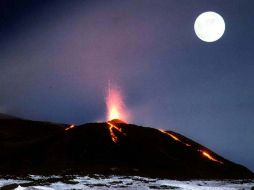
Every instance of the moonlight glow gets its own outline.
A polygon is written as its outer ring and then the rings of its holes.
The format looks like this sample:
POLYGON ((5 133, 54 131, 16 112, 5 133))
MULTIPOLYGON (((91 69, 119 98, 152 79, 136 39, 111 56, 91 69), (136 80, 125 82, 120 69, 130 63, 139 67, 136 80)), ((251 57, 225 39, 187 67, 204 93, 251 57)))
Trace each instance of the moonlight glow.
POLYGON ((225 23, 223 18, 218 14, 214 12, 205 12, 201 14, 197 17, 197 18, 194 25, 194 29, 197 36, 202 40, 206 42, 213 42, 221 38, 224 33, 225 29, 225 23))

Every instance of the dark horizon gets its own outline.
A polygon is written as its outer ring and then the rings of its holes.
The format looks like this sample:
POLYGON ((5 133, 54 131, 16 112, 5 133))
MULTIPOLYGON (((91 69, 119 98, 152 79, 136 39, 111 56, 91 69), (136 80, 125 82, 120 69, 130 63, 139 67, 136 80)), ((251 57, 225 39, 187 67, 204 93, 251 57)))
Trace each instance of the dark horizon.
POLYGON ((240 1, 236 0, 190 0, 187 4, 185 0, 159 1, 144 0, 138 1, 103 1, 99 0, 89 1, 31 0, 23 1, 15 0, 9 1, 0 1, 0 113, 10 114, 23 118, 35 120, 78 124, 106 120, 106 109, 105 100, 107 85, 109 80, 121 89, 127 109, 132 116, 128 122, 150 127, 161 128, 178 132, 208 147, 226 158, 246 166, 254 171, 254 119, 253 115, 254 109, 254 63, 253 31, 254 25, 254 13, 252 9, 254 2, 247 0, 240 1), (211 43, 204 42, 196 37, 193 27, 194 21, 199 14, 206 11, 214 11, 218 13, 224 18, 226 25, 225 33, 218 41, 211 43))

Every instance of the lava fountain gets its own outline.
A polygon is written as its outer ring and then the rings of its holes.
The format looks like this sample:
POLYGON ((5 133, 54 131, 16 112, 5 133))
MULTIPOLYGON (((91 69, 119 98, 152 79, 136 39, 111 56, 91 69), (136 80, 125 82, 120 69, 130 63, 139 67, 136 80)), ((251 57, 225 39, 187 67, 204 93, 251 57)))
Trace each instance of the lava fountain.
POLYGON ((116 134, 115 131, 122 134, 122 135, 126 135, 119 126, 116 125, 119 123, 126 123, 128 118, 128 113, 126 112, 126 108, 124 104, 123 97, 121 93, 120 89, 114 86, 113 89, 110 84, 109 82, 108 89, 108 93, 106 98, 107 114, 107 125, 111 138, 114 143, 118 143, 119 139, 116 134))
POLYGON ((109 82, 108 91, 108 93, 106 98, 107 114, 107 121, 115 120, 115 119, 124 121, 125 123, 128 119, 128 114, 126 111, 126 109, 120 89, 114 86, 112 87, 109 82))

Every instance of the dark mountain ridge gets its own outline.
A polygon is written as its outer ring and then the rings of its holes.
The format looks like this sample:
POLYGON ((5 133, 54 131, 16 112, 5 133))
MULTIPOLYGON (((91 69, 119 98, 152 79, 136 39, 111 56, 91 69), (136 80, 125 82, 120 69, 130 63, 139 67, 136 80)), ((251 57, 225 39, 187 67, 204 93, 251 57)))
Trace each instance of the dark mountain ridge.
POLYGON ((231 179, 254 178, 253 173, 243 166, 234 163, 218 155, 207 148, 177 133, 170 131, 161 131, 157 129, 128 124, 118 120, 102 123, 89 123, 78 126, 25 120, 13 118, 0 119, 0 175, 15 175, 38 174, 43 175, 60 174, 87 174, 94 173, 128 175, 136 175, 171 178, 178 179, 231 179))

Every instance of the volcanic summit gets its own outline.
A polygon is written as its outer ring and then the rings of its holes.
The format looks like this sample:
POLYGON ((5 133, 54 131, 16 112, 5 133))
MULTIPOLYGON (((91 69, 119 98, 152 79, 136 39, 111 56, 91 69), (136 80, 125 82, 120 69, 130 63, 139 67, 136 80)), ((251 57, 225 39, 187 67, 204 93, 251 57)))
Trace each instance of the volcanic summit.
POLYGON ((243 166, 234 163, 218 155, 207 148, 176 132, 159 130, 154 128, 144 127, 126 123, 120 120, 112 120, 107 122, 97 123, 89 123, 78 126, 26 120, 12 117, 1 117, 0 122, 0 175, 12 174, 14 175, 37 174, 88 174, 92 173, 134 175, 173 178, 177 179, 200 178, 212 179, 247 178, 253 178, 254 176, 252 172, 243 166))

